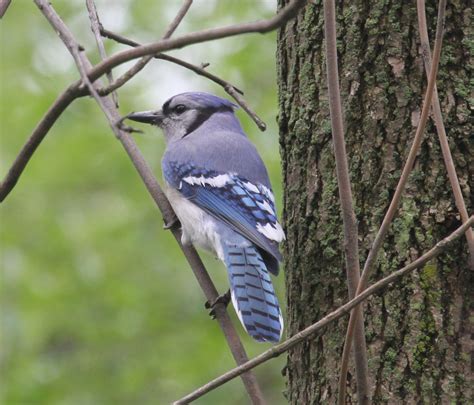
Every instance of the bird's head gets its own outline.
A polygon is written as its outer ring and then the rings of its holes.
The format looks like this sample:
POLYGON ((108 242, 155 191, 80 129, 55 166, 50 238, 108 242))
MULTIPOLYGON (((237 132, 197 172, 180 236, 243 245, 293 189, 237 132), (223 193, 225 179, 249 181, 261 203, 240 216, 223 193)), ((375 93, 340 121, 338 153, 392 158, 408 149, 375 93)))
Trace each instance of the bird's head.
POLYGON ((208 93, 200 92, 189 92, 176 95, 171 98, 164 103, 161 110, 153 111, 147 111, 129 114, 126 118, 136 121, 152 124, 162 128, 168 141, 182 138, 193 132, 214 115, 220 113, 226 113, 232 115, 233 120, 237 121, 233 114, 235 105, 227 100, 208 93))

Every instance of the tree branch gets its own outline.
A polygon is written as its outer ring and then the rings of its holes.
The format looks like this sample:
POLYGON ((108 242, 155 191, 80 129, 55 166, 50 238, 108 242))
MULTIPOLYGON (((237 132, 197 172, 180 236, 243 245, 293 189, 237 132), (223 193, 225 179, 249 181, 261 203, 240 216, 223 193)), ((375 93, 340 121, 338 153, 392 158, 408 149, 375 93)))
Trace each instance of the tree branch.
MULTIPOLYGON (((96 89, 87 76, 87 70, 92 67, 86 56, 80 52, 80 47, 70 31, 60 18, 47 0, 34 0, 37 5, 56 31, 74 58, 78 69, 84 82, 106 116, 113 131, 123 146, 163 215, 165 223, 169 224, 175 222, 175 215, 173 210, 146 162, 128 133, 120 127, 121 118, 111 98, 99 96, 96 89)), ((181 231, 176 227, 170 227, 172 232, 194 272, 208 300, 212 303, 217 298, 218 294, 216 289, 195 249, 191 246, 182 246, 181 241, 181 231)), ((248 358, 236 331, 232 324, 224 306, 220 305, 216 307, 216 316, 227 340, 232 353, 238 364, 245 362, 248 358)), ((264 404, 263 396, 255 378, 252 373, 247 373, 241 377, 253 404, 264 404)), ((92 24, 97 24, 97 20, 90 19, 92 24)))
MULTIPOLYGON (((432 107, 434 119, 443 156, 449 179, 455 200, 455 203, 461 216, 463 222, 467 221, 468 214, 460 186, 453 159, 451 153, 443 121, 440 103, 437 89, 435 83, 432 107)), ((427 78, 431 69, 431 53, 426 20, 425 5, 425 0, 417 0, 417 8, 419 31, 422 55, 424 62, 427 78)), ((469 228, 466 232, 466 237, 470 256, 469 265, 470 270, 474 271, 474 232, 469 228)))
MULTIPOLYGON (((356 295, 361 293, 365 289, 370 275, 374 269, 378 253, 382 245, 383 240, 388 230, 392 220, 398 208, 401 197, 404 190, 414 163, 416 156, 422 141, 423 135, 431 105, 440 56, 443 36, 446 4, 446 0, 440 0, 439 3, 433 61, 433 66, 430 72, 421 115, 414 139, 392 200, 369 252, 357 290, 356 295)), ((339 386, 339 393, 338 404, 344 404, 345 398, 344 394, 351 346, 354 329, 358 316, 358 311, 352 311, 348 325, 341 363, 339 386)))
POLYGON ((447 237, 440 241, 431 249, 413 262, 399 270, 394 272, 371 286, 345 304, 327 315, 319 321, 299 332, 290 338, 266 351, 245 363, 227 372, 178 400, 173 403, 176 405, 187 404, 242 374, 242 373, 252 369, 261 364, 284 353, 296 345, 310 338, 322 329, 343 316, 355 307, 372 295, 404 276, 409 274, 440 254, 452 243, 463 235, 468 228, 474 226, 474 216, 471 216, 468 220, 447 237))
POLYGON ((187 13, 192 4, 193 0, 185 0, 182 5, 177 14, 166 30, 162 37, 164 39, 171 37, 187 13))
POLYGON ((250 107, 242 96, 237 92, 235 87, 229 84, 228 84, 223 88, 231 97, 233 97, 236 102, 250 117, 261 131, 265 131, 267 127, 264 121, 262 121, 254 111, 250 107))
MULTIPOLYGON (((336 17, 334 0, 325 0, 323 4, 324 10, 324 26, 325 32, 327 77, 331 123, 340 203, 342 212, 344 231, 344 246, 346 266, 346 273, 349 295, 349 299, 353 298, 359 283, 360 273, 358 238, 358 228, 354 212, 344 135, 342 109, 340 93, 336 42, 337 38, 336 29, 336 17)), ((361 304, 356 310, 358 314, 354 342, 354 357, 356 373, 358 404, 368 404, 369 400, 368 368, 363 313, 363 308, 361 304)))
POLYGON ((60 116, 72 102, 79 96, 80 92, 77 83, 75 83, 67 88, 64 92, 60 94, 37 125, 29 138, 22 148, 5 176, 4 180, 0 184, 0 202, 2 202, 14 187, 30 159, 48 132, 60 116))
MULTIPOLYGON (((305 4, 305 0, 293 0, 289 5, 279 11, 277 15, 267 20, 251 23, 246 23, 220 28, 206 30, 188 34, 175 39, 162 40, 157 43, 138 47, 134 49, 121 52, 118 57, 109 57, 91 70, 88 77, 92 82, 114 67, 129 60, 149 54, 155 54, 162 51, 180 48, 192 44, 252 32, 268 32, 281 26, 296 15, 297 11, 305 4)), ((84 88, 80 88, 81 80, 68 87, 58 98, 27 141, 6 177, 0 186, 0 201, 3 201, 13 188, 36 149, 54 123, 71 102, 76 98, 87 94, 84 88), (70 100, 65 96, 70 91, 70 100), (56 111, 50 113, 54 106, 56 111)))
POLYGON ((0 19, 3 18, 7 10, 11 3, 11 0, 0 0, 0 19))
POLYGON ((99 95, 103 96, 107 95, 126 84, 130 80, 144 68, 149 62, 153 57, 149 56, 145 56, 137 61, 133 66, 112 83, 109 86, 97 89, 99 95))
MULTIPOLYGON (((101 23, 98 15, 96 6, 94 0, 86 0, 86 6, 88 10, 89 14, 89 18, 91 22, 91 29, 94 35, 99 52, 101 60, 106 59, 107 55, 100 32, 101 23)), ((106 75, 109 85, 114 82, 112 71, 110 70, 106 72, 106 75)), ((119 108, 118 101, 118 97, 115 91, 112 91, 112 98, 116 107, 119 108)))

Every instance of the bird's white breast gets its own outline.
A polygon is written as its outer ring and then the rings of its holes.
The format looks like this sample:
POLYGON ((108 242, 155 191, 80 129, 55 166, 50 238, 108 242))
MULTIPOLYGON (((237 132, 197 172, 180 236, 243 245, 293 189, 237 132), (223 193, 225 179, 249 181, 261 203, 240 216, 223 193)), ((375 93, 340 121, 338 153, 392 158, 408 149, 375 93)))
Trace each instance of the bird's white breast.
POLYGON ((180 192, 167 185, 165 192, 182 226, 182 243, 185 245, 191 243, 199 247, 214 253, 221 261, 224 258, 219 236, 216 229, 216 223, 215 219, 189 200, 182 196, 180 192))

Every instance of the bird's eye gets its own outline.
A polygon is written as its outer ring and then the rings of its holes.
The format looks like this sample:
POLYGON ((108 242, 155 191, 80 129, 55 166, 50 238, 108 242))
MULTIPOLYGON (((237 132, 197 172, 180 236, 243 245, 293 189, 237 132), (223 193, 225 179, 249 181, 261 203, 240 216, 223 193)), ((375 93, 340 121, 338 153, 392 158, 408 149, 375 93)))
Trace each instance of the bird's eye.
POLYGON ((185 110, 186 112, 186 106, 182 104, 177 105, 174 109, 174 112, 177 114, 182 114, 185 110))

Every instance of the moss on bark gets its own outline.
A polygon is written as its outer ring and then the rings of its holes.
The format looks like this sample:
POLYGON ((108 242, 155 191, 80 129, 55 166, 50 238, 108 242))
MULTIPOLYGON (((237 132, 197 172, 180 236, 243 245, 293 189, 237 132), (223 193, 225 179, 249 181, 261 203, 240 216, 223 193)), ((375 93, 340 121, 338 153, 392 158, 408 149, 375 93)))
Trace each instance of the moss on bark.
MULTIPOLYGON (((279 33, 278 53, 280 142, 284 177, 284 223, 286 228, 285 261, 288 309, 288 334, 293 334, 312 323, 347 300, 342 241, 342 222, 338 200, 325 77, 322 4, 316 1, 279 33)), ((420 56, 415 2, 359 1, 338 2, 338 49, 347 146, 360 238, 361 260, 365 260, 368 250, 393 194, 417 124, 426 81, 420 56)), ((465 241, 461 241, 435 262, 371 299, 366 304, 366 327, 373 403, 472 403, 471 329, 473 279, 466 266, 467 249, 465 241)), ((379 278, 399 268, 426 250, 458 225, 459 219, 448 180, 434 126, 430 123, 425 134, 425 138, 397 216, 385 241, 374 278, 379 278)), ((472 7, 467 0, 449 2, 438 84, 446 128, 464 195, 470 197, 468 211, 473 211, 472 190, 474 186, 473 91, 473 54, 472 7)), ((289 352, 286 372, 288 380, 287 399, 293 404, 334 403, 346 318, 316 337, 289 352)), ((427 4, 430 29, 434 30, 437 9, 427 4)), ((354 380, 351 375, 348 382, 351 402, 356 401, 354 380)))

